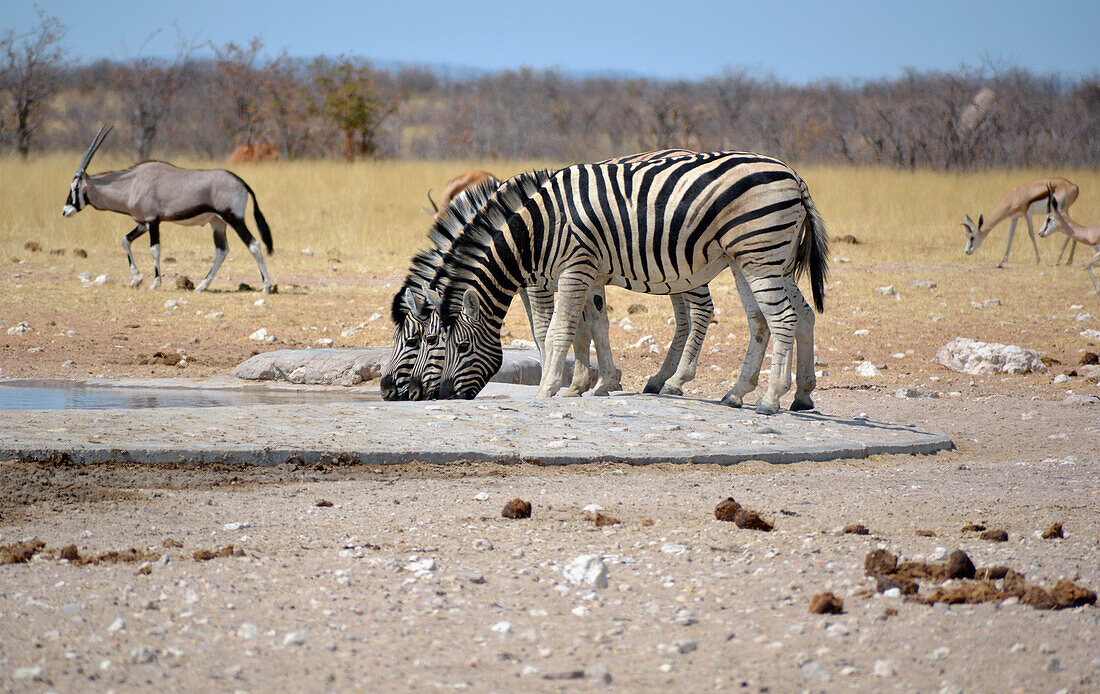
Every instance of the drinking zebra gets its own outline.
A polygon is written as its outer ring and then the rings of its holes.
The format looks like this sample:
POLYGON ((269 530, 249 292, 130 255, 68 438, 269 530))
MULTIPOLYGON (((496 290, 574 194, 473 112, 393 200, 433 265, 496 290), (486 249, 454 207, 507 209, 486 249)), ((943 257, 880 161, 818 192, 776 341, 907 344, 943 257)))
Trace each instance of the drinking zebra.
MULTIPOLYGON (((393 340, 391 358, 383 368, 381 390, 385 400, 438 398, 438 386, 444 357, 437 308, 442 285, 431 286, 431 281, 444 255, 457 235, 500 183, 490 178, 489 183, 468 188, 450 205, 439 212, 428 236, 434 246, 415 255, 405 281, 393 299, 391 317, 397 327, 393 340)), ((684 383, 694 379, 699 352, 713 313, 713 306, 708 288, 704 286, 672 298, 676 327, 673 341, 659 371, 647 381, 645 391, 681 395, 684 383)), ((566 395, 579 395, 592 387, 589 364, 589 345, 595 343, 600 367, 594 393, 602 395, 619 388, 621 373, 614 365, 610 348, 604 296, 601 287, 595 290, 587 303, 574 340, 575 365, 573 378, 566 395)), ((545 287, 534 286, 517 290, 524 304, 540 352, 553 309, 553 292, 545 287)), ((599 163, 620 163, 697 156, 694 151, 678 149, 644 152, 599 163)))
MULTIPOLYGON (((790 358, 797 339, 797 388, 792 409, 813 408, 813 312, 796 285, 797 278, 808 269, 816 309, 823 310, 827 263, 827 232, 803 180, 783 162, 763 155, 741 152, 715 152, 680 158, 638 162, 575 165, 553 173, 539 172, 521 175, 504 184, 469 223, 445 255, 439 274, 445 277, 439 312, 445 336, 445 354, 440 396, 473 398, 501 364, 500 329, 509 303, 519 287, 540 281, 556 287, 555 307, 546 338, 546 357, 538 395, 545 398, 555 394, 585 297, 593 287, 608 283, 649 294, 674 294, 704 286, 725 267, 732 268, 744 301, 750 293, 775 341, 768 387, 756 408, 767 415, 778 411, 780 397, 790 389, 790 358)), ((721 401, 737 407, 753 384, 745 377, 751 360, 762 359, 764 346, 753 341, 739 381, 721 401)))

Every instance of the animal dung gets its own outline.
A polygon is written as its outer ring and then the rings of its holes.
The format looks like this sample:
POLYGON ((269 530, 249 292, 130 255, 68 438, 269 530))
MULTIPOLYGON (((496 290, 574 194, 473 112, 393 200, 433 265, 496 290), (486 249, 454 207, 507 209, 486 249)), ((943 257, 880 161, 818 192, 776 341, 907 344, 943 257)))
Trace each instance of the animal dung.
POLYGON ((1054 523, 1045 531, 1041 535, 1042 539, 1059 539, 1064 538, 1062 523, 1054 523))
POLYGON ((869 535, 869 529, 864 525, 856 523, 857 524, 849 524, 843 528, 843 533, 846 534, 865 535, 869 535))
POLYGON ((0 546, 0 564, 15 564, 28 562, 37 552, 45 547, 45 543, 40 540, 36 539, 28 542, 22 542, 22 541, 7 545, 0 546))
POLYGON ((502 517, 512 519, 522 519, 531 517, 532 509, 532 503, 516 498, 506 503, 502 511, 502 517))
POLYGON ((723 521, 734 522, 737 514, 742 508, 732 497, 728 497, 717 505, 714 512, 716 519, 723 521))
POLYGON ((984 531, 987 529, 985 525, 975 523, 971 523, 961 528, 961 532, 979 532, 984 531))
POLYGON ((586 518, 594 523, 597 527, 601 527, 618 524, 622 522, 621 520, 613 516, 607 515, 601 512, 600 512, 586 514, 586 518))
POLYGON ((774 526, 769 522, 763 519, 757 512, 747 509, 742 508, 737 513, 734 520, 737 527, 744 529, 758 530, 767 532, 772 530, 774 526))
POLYGON ((810 602, 809 611, 814 614, 839 614, 843 612, 843 601, 832 592, 825 592, 814 595, 810 602))
POLYGON ((1006 542, 1008 539, 1008 533, 1002 529, 992 529, 981 533, 979 536, 980 539, 992 542, 1006 542))
POLYGON ((976 570, 975 567, 968 555, 961 550, 956 550, 947 557, 946 570, 946 576, 951 579, 964 578, 974 578, 976 570))
POLYGON ((75 248, 73 251, 73 255, 77 257, 84 258, 89 257, 85 249, 79 248, 75 248))
POLYGON ((334 506, 333 502, 329 500, 325 499, 320 499, 322 500, 317 501, 315 505, 316 507, 325 508, 334 506))
POLYGON ((216 558, 236 556, 244 556, 244 551, 231 545, 226 545, 215 550, 198 550, 193 553, 193 559, 196 561, 207 561, 216 558))
POLYGON ((897 556, 883 549, 877 549, 872 551, 866 556, 864 564, 865 572, 871 576, 876 576, 889 574, 894 572, 897 567, 898 561, 897 556))
POLYGON ((190 291, 194 290, 195 286, 193 282, 189 277, 185 276, 179 276, 176 280, 176 288, 181 290, 190 291))

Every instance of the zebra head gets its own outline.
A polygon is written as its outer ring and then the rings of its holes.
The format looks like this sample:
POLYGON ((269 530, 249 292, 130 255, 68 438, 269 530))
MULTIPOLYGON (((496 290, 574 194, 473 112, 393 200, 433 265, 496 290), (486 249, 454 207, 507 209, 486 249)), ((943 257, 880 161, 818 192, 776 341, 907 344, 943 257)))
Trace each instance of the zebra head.
POLYGON ((390 360, 383 366, 380 384, 382 397, 386 400, 399 400, 414 399, 409 396, 409 378, 420 350, 422 338, 432 313, 423 293, 418 293, 411 287, 406 287, 395 296, 391 314, 397 326, 393 340, 390 360))
POLYGON ((85 154, 80 166, 77 171, 71 184, 69 193, 62 211, 64 217, 72 216, 88 205, 88 197, 87 193, 88 181, 86 170, 92 158, 111 129, 111 125, 103 125, 85 154))
POLYGON ((408 390, 410 400, 418 400, 437 399, 439 396, 441 376, 445 357, 445 350, 442 332, 442 325, 439 310, 439 295, 429 295, 428 302, 431 308, 430 315, 424 329, 419 350, 410 374, 408 390))
POLYGON ((445 343, 443 367, 438 397, 445 399, 473 399, 499 369, 503 360, 503 352, 499 334, 499 326, 491 324, 482 310, 480 297, 474 288, 468 288, 463 295, 461 311, 445 330, 445 343))

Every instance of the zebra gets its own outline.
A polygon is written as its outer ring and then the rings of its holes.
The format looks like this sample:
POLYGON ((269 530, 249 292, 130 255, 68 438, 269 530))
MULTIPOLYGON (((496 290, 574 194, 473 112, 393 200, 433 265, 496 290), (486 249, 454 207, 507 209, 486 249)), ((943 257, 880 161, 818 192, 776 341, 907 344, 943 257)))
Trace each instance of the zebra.
MULTIPOLYGON (((393 337, 391 357, 383 367, 380 384, 383 398, 387 400, 410 399, 414 400, 435 398, 438 394, 438 378, 442 364, 441 343, 436 350, 439 328, 437 308, 439 297, 438 292, 429 285, 445 252, 466 223, 493 193, 499 183, 493 178, 466 189, 441 211, 429 231, 432 247, 414 254, 407 277, 391 303, 391 319, 397 327, 393 337), (414 378, 410 378, 419 357, 422 361, 414 378)), ((618 381, 621 376, 614 367, 607 338, 608 329, 601 290, 591 298, 585 313, 584 329, 578 332, 575 369, 569 392, 579 394, 593 386, 588 366, 589 344, 594 341, 605 366, 595 384, 597 392, 604 394, 620 387, 618 381)), ((518 289, 540 349, 553 304, 552 292, 533 287, 518 289)))
MULTIPOLYGON (((456 209, 447 206, 437 214, 438 221, 449 211, 452 216, 436 224, 429 233, 435 247, 415 255, 404 285, 395 296, 391 309, 391 318, 398 327, 394 336, 390 361, 383 368, 381 388, 384 399, 416 399, 437 397, 439 376, 442 370, 443 352, 439 337, 441 331, 437 313, 438 293, 428 285, 428 273, 436 270, 446 248, 472 215, 471 208, 464 204, 456 209)), ((647 381, 645 392, 683 395, 683 383, 694 379, 698 355, 713 314, 713 306, 708 288, 702 287, 671 298, 677 323, 674 338, 659 371, 647 381)), ((577 396, 592 386, 588 365, 589 343, 595 343, 600 369, 594 392, 599 396, 620 388, 621 371, 615 368, 610 350, 605 299, 601 288, 595 291, 586 304, 574 341, 575 364, 573 381, 565 394, 577 396)), ((538 347, 542 351, 544 334, 553 310, 553 292, 540 287, 520 288, 518 292, 524 304, 538 347)), ((599 163, 629 163, 656 159, 695 156, 689 149, 650 151, 608 160, 599 163)), ((473 209, 485 203, 489 188, 473 192, 473 209)), ((490 175, 480 178, 498 184, 490 175)))
POLYGON ((131 250, 131 243, 148 231, 155 269, 153 290, 161 285, 160 256, 160 224, 165 221, 194 226, 209 224, 213 231, 215 251, 213 267, 194 291, 201 292, 209 287, 228 252, 226 237, 227 224, 232 227, 254 256, 264 283, 263 293, 272 293, 278 290, 268 274, 261 247, 249 231, 244 219, 248 201, 252 198, 254 219, 268 254, 274 252, 271 231, 260 209, 254 192, 241 178, 226 170, 196 170, 180 168, 161 161, 145 161, 125 170, 88 175, 86 169, 95 153, 112 128, 105 124, 101 129, 86 153, 73 179, 62 213, 63 217, 71 217, 87 206, 128 215, 138 224, 122 241, 132 275, 131 287, 139 287, 143 281, 131 250))
MULTIPOLYGON (((469 224, 444 257, 439 273, 447 276, 439 310, 445 335, 445 357, 439 396, 473 398, 501 363, 500 327, 509 302, 519 287, 540 276, 556 284, 555 310, 546 337, 547 358, 537 396, 554 396, 564 364, 564 351, 576 328, 581 302, 593 286, 607 283, 652 294, 678 293, 703 286, 727 266, 734 272, 743 301, 751 294, 774 341, 769 383, 756 408, 762 415, 778 413, 780 397, 789 390, 791 354, 797 339, 797 386, 792 410, 812 409, 814 314, 795 282, 808 269, 815 307, 822 312, 828 269, 828 236, 805 182, 787 164, 768 156, 746 152, 712 152, 687 158, 620 164, 573 165, 552 174, 544 171, 521 175, 506 183, 469 224)), ((741 378, 721 401, 739 407, 750 386, 744 369, 741 378)), ((745 366, 763 358, 764 345, 751 343, 745 366)))

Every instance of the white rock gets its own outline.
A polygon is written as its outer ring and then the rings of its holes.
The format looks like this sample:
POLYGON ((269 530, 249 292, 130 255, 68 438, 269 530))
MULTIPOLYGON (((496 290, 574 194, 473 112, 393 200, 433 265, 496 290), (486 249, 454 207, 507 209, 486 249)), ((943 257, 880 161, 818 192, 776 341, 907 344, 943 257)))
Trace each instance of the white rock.
POLYGON ((893 677, 896 673, 895 666, 891 660, 883 659, 879 659, 874 662, 872 670, 873 674, 878 677, 893 677))
POLYGON ((852 332, 854 336, 865 336, 869 334, 871 330, 863 328, 865 329, 858 329, 852 332))
POLYGON ((241 624, 238 628, 236 632, 237 637, 243 639, 250 639, 257 638, 260 634, 260 630, 255 624, 245 622, 241 624))
POLYGON ((135 664, 147 664, 156 660, 159 651, 154 647, 143 645, 133 647, 130 652, 130 660, 135 664))
POLYGON ((635 343, 629 346, 634 349, 640 348, 646 349, 653 353, 657 353, 661 350, 659 344, 655 338, 651 335, 647 335, 642 337, 635 343))
POLYGON ((899 588, 895 587, 887 588, 883 593, 884 597, 892 599, 897 599, 901 597, 901 592, 899 588))
POLYGON ((101 274, 91 281, 91 286, 102 286, 110 282, 112 278, 107 274, 101 274))
POLYGON ((34 330, 25 320, 7 329, 7 334, 11 335, 28 333, 34 330))
POLYGON ((598 504, 592 503, 583 507, 582 511, 586 514, 595 514, 601 512, 604 508, 598 504))
POLYGON ((431 557, 411 562, 405 566, 405 570, 413 573, 428 572, 434 572, 437 568, 437 564, 435 559, 431 557))
POLYGON ((225 314, 221 310, 216 312, 209 313, 204 316, 206 319, 215 320, 223 318, 225 314))
POLYGON ((1079 336, 1084 337, 1091 340, 1100 340, 1100 330, 1087 329, 1079 333, 1079 336))
POLYGON ((607 684, 611 683, 613 679, 607 666, 602 663, 597 663, 584 669, 585 678, 594 681, 598 683, 607 684))
POLYGON ((863 361, 857 366, 856 371, 860 376, 869 377, 881 376, 881 371, 871 361, 863 361))
POLYGON ((261 328, 249 336, 250 340, 273 343, 278 339, 265 328, 261 328))
POLYGON ((505 621, 501 621, 491 625, 491 630, 495 633, 500 634, 501 638, 506 638, 514 636, 511 622, 505 621))
POLYGON ((15 669, 12 674, 12 678, 16 680, 29 680, 36 681, 40 680, 43 672, 42 666, 35 666, 23 667, 15 669))
POLYGON ((697 642, 691 639, 680 639, 673 643, 673 647, 679 654, 686 654, 697 650, 698 646, 697 642))
POLYGON ((946 646, 942 646, 933 650, 927 657, 930 660, 938 661, 947 658, 950 654, 950 648, 946 646))
POLYGON ((125 621, 120 617, 114 620, 107 628, 108 633, 112 633, 117 632, 125 628, 125 621))
POLYGON ((689 548, 685 545, 677 543, 663 543, 660 548, 662 553, 668 554, 679 555, 686 553, 689 548))
POLYGON ((285 635, 282 641, 283 645, 294 645, 299 646, 304 645, 309 634, 308 628, 296 631, 290 632, 285 635))
POLYGON ((305 248, 300 251, 301 254, 306 256, 310 256, 311 257, 315 255, 315 251, 313 249, 309 248, 305 248))
POLYGON ((985 343, 962 337, 957 337, 938 351, 934 362, 960 373, 975 374, 1021 374, 1033 371, 1044 372, 1046 368, 1036 351, 1015 346, 996 343, 985 343))
POLYGON ((246 521, 239 521, 237 522, 231 522, 224 525, 224 529, 227 531, 237 531, 251 526, 250 522, 246 521))
POLYGON ((262 298, 255 301, 253 305, 261 307, 266 305, 266 300, 262 298))
POLYGON ((491 496, 486 492, 482 491, 472 497, 477 501, 487 501, 491 496))
POLYGON ((1054 377, 1052 382, 1055 384, 1060 384, 1069 382, 1071 379, 1068 375, 1064 374, 1059 374, 1054 377))
POLYGON ((184 303, 177 299, 170 299, 164 302, 164 308, 168 310, 176 310, 180 308, 184 303))
POLYGON ((608 584, 608 568, 600 556, 592 554, 583 554, 572 559, 564 566, 562 571, 564 578, 572 584, 600 588, 606 588, 608 584))
POLYGON ((334 340, 330 338, 321 338, 316 341, 316 345, 323 347, 330 347, 334 344, 334 340))
POLYGON ((948 551, 943 547, 936 547, 929 555, 928 559, 931 561, 940 561, 947 557, 948 551))
POLYGON ((828 683, 831 677, 821 664, 814 660, 810 660, 801 665, 801 673, 804 680, 812 684, 821 684, 828 683))
POLYGON ((929 289, 937 288, 937 283, 930 280, 924 279, 922 280, 916 280, 909 285, 917 288, 929 289))
POLYGON ((898 292, 895 287, 891 286, 885 286, 876 288, 876 293, 885 296, 889 296, 894 297, 900 300, 900 296, 898 292))

